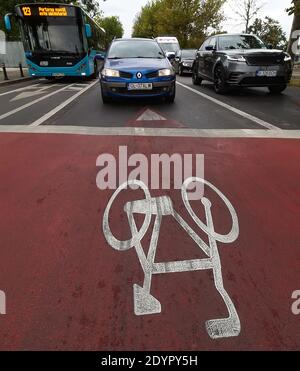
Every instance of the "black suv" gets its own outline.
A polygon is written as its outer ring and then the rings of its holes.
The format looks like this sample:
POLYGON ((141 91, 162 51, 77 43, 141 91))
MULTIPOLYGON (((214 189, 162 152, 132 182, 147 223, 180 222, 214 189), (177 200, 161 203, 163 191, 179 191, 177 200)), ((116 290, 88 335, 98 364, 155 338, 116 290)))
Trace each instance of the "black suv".
POLYGON ((286 53, 280 50, 268 49, 264 43, 255 35, 243 34, 224 34, 211 37, 206 40, 197 52, 195 62, 193 66, 193 83, 197 85, 201 84, 202 80, 214 81, 215 90, 218 94, 222 94, 226 93, 229 87, 268 87, 271 93, 280 93, 285 90, 291 78, 292 72, 292 66, 291 57, 286 53))

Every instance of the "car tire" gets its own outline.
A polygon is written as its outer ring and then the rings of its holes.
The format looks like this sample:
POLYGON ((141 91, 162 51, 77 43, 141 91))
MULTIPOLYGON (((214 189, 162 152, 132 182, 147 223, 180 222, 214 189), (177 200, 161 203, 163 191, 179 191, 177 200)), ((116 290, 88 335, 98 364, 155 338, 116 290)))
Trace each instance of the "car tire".
POLYGON ((223 67, 221 65, 217 65, 214 72, 214 88, 216 93, 219 94, 226 94, 228 91, 228 86, 225 79, 225 75, 223 67))
POLYGON ((179 70, 178 74, 179 72, 179 76, 183 76, 184 72, 183 74, 183 70, 182 66, 179 66, 179 70))
POLYGON ((98 67, 97 62, 94 62, 94 73, 92 74, 92 78, 94 78, 94 79, 98 77, 98 67))
POLYGON ((196 64, 193 68, 192 80, 194 85, 201 85, 202 81, 202 80, 198 75, 196 66, 196 64))
POLYGON ((176 95, 176 83, 174 83, 173 88, 172 94, 170 96, 166 97, 166 102, 170 104, 174 103, 176 95))
POLYGON ((287 86, 285 83, 284 85, 274 86, 269 86, 268 88, 271 94, 281 94, 287 87, 287 86))

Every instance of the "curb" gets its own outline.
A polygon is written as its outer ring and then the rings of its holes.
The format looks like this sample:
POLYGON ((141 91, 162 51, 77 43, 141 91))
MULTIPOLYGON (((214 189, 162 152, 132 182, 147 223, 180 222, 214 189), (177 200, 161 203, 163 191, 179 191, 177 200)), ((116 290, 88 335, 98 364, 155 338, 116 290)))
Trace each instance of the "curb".
POLYGON ((10 85, 16 83, 25 82, 30 80, 34 80, 36 78, 32 77, 25 77, 23 78, 15 79, 11 80, 3 81, 0 82, 0 86, 10 85))

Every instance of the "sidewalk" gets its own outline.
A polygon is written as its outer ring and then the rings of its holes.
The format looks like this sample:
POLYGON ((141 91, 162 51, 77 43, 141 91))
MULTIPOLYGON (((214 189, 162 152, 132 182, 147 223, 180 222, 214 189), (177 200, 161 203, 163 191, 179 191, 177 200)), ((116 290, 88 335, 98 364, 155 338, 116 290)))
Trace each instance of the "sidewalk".
MULTIPOLYGON (((21 76, 20 69, 18 68, 8 68, 6 69, 9 80, 9 81, 13 81, 21 79, 23 79, 21 76)), ((3 70, 4 69, 0 68, 0 84, 5 81, 6 82, 4 79, 4 75, 3 70)), ((27 68, 23 68, 24 79, 29 78, 28 74, 28 70, 27 68)))
POLYGON ((300 65, 298 62, 294 67, 292 79, 290 85, 300 87, 300 65))

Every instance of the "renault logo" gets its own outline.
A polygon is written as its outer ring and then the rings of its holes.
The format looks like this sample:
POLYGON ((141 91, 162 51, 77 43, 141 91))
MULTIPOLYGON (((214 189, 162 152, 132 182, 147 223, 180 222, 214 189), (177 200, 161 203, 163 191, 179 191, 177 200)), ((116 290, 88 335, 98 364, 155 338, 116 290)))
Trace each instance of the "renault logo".
POLYGON ((139 71, 136 75, 137 78, 140 79, 142 78, 142 73, 140 72, 139 71))

